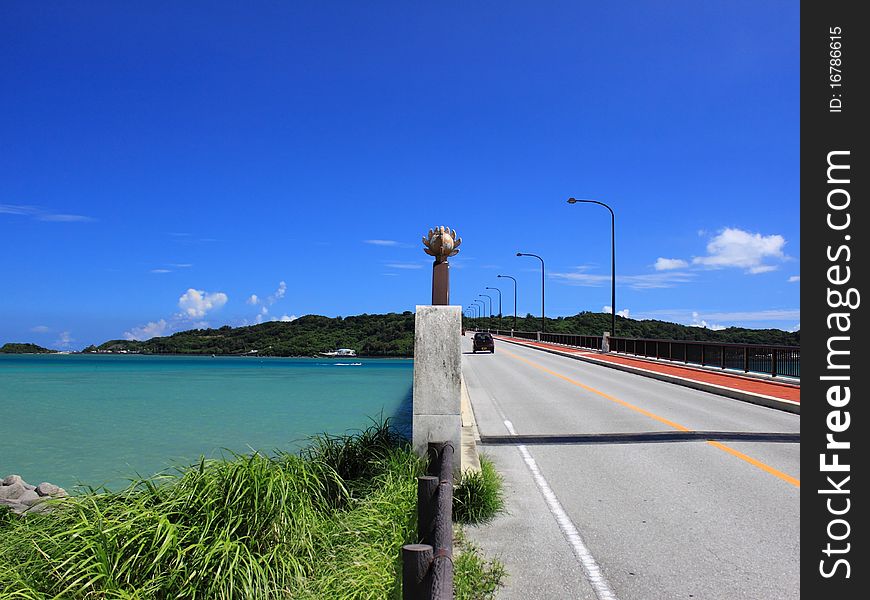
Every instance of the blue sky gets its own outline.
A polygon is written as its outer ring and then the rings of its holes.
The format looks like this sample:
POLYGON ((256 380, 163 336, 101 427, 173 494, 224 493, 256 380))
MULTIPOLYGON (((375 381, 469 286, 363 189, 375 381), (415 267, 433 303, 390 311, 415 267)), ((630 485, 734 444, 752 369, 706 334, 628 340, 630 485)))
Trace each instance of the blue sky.
POLYGON ((421 237, 435 225, 454 227, 463 239, 460 254, 451 260, 451 302, 467 306, 490 286, 502 288, 504 313, 513 312, 510 274, 518 279, 518 313, 540 314, 540 263, 515 252, 539 253, 546 261, 547 316, 602 310, 610 304, 610 222, 604 207, 566 204, 568 196, 599 199, 617 211, 617 311, 693 325, 795 328, 799 326, 799 3, 721 1, 709 2, 165 2, 132 3, 4 2, 0 7, 0 220, 0 342, 31 341, 55 348, 76 349, 113 338, 144 337, 202 325, 239 325, 316 313, 330 316, 410 310, 430 301, 431 259, 422 252, 421 237))

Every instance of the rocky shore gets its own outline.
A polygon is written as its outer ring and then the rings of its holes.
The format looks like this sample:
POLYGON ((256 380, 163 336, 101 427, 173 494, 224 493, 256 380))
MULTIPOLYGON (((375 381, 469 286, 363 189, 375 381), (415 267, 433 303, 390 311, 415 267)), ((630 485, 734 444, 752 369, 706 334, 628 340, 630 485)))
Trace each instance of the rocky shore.
POLYGON ((10 475, 0 480, 0 507, 8 507, 15 514, 44 512, 50 509, 50 505, 44 502, 48 500, 67 497, 67 492, 59 486, 45 482, 35 485, 29 484, 18 475, 10 475))

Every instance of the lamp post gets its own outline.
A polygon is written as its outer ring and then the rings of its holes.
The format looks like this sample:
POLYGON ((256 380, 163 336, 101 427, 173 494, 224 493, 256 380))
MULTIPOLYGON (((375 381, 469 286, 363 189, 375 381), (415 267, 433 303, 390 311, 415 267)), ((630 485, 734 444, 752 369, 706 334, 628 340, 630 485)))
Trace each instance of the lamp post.
POLYGON ((479 313, 479 321, 485 314, 485 304, 483 300, 479 300, 478 299, 474 300, 475 303, 479 303, 480 312, 479 313))
POLYGON ((502 311, 502 294, 499 288, 493 287, 486 287, 485 289, 498 291, 499 297, 499 325, 501 325, 502 311))
POLYGON ((517 252, 516 256, 531 256, 539 259, 541 262, 542 290, 541 288, 542 296, 542 321, 541 332, 544 333, 545 307, 545 301, 544 303, 545 295, 544 291, 545 287, 544 283, 545 281, 545 271, 544 260, 540 256, 531 253, 527 253, 517 252))
POLYGON ((466 307, 471 313, 469 318, 474 319, 476 319, 477 308, 476 305, 470 305, 466 307))
POLYGON ((492 300, 491 296, 484 294, 479 294, 479 296, 483 297, 488 298, 489 302, 489 318, 488 322, 490 330, 492 327, 492 300))
POLYGON ((615 217, 614 212, 611 207, 604 203, 596 200, 576 199, 572 197, 567 200, 568 204, 585 203, 589 203, 601 205, 609 210, 611 215, 611 284, 611 316, 612 314, 611 336, 616 336, 615 325, 616 308, 615 295, 615 217))
POLYGON ((515 278, 511 276, 501 275, 497 275, 498 278, 508 278, 512 280, 514 285, 514 330, 516 329, 517 323, 517 308, 516 304, 517 294, 517 283, 515 278))

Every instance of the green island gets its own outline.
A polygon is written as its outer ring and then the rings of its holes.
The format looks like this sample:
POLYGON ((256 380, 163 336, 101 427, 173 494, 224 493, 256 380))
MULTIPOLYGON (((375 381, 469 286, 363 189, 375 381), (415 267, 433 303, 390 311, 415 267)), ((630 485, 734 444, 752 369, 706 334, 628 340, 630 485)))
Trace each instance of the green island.
MULTIPOLYGON (((280 356, 312 356, 341 347, 354 349, 360 357, 409 357, 413 355, 414 333, 414 313, 407 311, 402 313, 370 314, 333 318, 309 314, 289 322, 271 322, 241 327, 224 326, 216 329, 194 329, 144 341, 128 340, 114 340, 85 348, 83 352, 119 352, 149 354, 194 354, 280 356)), ((800 345, 800 333, 773 329, 751 329, 732 327, 721 330, 714 330, 655 320, 640 320, 617 316, 617 335, 624 337, 759 344, 800 345)), ((610 314, 582 312, 577 315, 547 319, 545 323, 547 332, 599 335, 610 328, 610 314)), ((514 322, 512 317, 494 317, 491 321, 487 318, 463 318, 464 326, 510 330, 514 322)), ((530 314, 517 319, 517 331, 536 331, 540 329, 541 319, 530 314)))
POLYGON ((7 343, 0 347, 0 354, 42 354, 55 353, 55 350, 48 349, 32 343, 7 343))
MULTIPOLYGON (((19 517, 0 507, 0 595, 4 598, 119 598, 132 599, 185 598, 291 598, 298 599, 401 598, 401 546, 418 541, 416 526, 417 476, 425 474, 424 462, 412 452, 407 441, 384 421, 352 435, 315 437, 306 449, 298 453, 238 455, 224 460, 205 460, 172 473, 139 480, 120 492, 97 490, 51 502, 51 512, 28 513, 19 517)), ((486 522, 503 509, 501 479, 484 456, 481 471, 459 479, 454 500, 454 587, 457 600, 484 600, 493 597, 506 572, 497 560, 486 560, 463 536, 461 524, 486 522)))

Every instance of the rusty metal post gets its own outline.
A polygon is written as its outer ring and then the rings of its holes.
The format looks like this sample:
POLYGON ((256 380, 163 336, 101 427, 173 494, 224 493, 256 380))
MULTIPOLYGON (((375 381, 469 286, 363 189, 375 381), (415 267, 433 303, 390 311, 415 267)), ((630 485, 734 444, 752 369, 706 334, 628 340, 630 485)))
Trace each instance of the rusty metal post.
POLYGON ((441 262, 436 261, 433 266, 432 301, 432 305, 449 305, 449 264, 447 261, 441 262))
POLYGON ((425 544, 435 546, 435 521, 438 487, 439 481, 437 477, 431 476, 422 476, 417 478, 418 485, 417 490, 417 496, 418 504, 417 508, 418 526, 418 538, 425 544))
POLYGON ((432 565, 434 552, 432 546, 424 544, 410 544, 402 547, 402 600, 427 600, 431 597, 432 581, 432 565))

